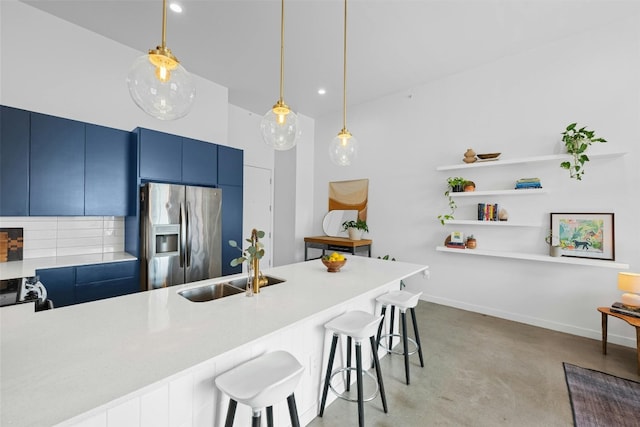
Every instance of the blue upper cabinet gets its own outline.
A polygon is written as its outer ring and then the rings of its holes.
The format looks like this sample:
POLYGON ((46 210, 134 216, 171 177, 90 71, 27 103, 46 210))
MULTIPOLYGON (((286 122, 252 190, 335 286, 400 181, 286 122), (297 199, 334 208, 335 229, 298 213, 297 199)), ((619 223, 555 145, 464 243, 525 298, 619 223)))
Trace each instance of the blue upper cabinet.
POLYGON ((218 182, 218 145, 143 128, 139 128, 134 131, 137 135, 139 147, 139 176, 142 180, 175 183, 180 183, 192 185, 216 186, 218 182))
POLYGON ((84 214, 90 216, 110 215, 115 216, 126 216, 128 212, 128 187, 130 183, 129 175, 130 171, 129 163, 130 153, 130 132, 90 124, 86 124, 85 151, 85 203, 84 214))
POLYGON ((85 133, 85 123, 36 113, 31 113, 30 189, 29 194, 30 215, 35 216, 69 215, 78 216, 84 215, 85 133))
POLYGON ((223 146, 218 146, 218 184, 225 185, 230 185, 243 186, 243 151, 239 149, 223 146))
POLYGON ((182 138, 182 183, 187 184, 210 186, 215 186, 218 182, 218 145, 187 138, 182 138))
POLYGON ((30 129, 30 115, 28 111, 2 106, 0 110, 0 216, 25 216, 29 214, 29 151, 30 129))
POLYGON ((245 243, 242 235, 243 213, 243 188, 240 186, 233 186, 221 185, 222 193, 222 275, 228 275, 242 272, 242 266, 230 267, 231 260, 242 255, 237 248, 232 247, 228 244, 229 240, 235 240, 240 245, 244 246, 245 243))
POLYGON ((138 136, 140 169, 140 178, 145 180, 169 182, 174 183, 180 183, 182 179, 182 137, 142 128, 136 130, 138 136))

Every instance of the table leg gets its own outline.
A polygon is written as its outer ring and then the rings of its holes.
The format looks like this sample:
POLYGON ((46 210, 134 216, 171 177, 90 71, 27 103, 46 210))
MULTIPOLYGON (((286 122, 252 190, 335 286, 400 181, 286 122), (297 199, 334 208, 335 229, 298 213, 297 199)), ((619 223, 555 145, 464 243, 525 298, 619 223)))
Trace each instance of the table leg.
POLYGON ((640 375, 640 327, 636 327, 636 332, 637 348, 638 368, 638 375, 640 375))
POLYGON ((304 258, 306 262, 308 259, 308 250, 309 244, 305 242, 305 254, 304 258))
POLYGON ((607 353, 607 331, 608 315, 605 313, 601 313, 602 319, 602 351, 605 356, 607 353))

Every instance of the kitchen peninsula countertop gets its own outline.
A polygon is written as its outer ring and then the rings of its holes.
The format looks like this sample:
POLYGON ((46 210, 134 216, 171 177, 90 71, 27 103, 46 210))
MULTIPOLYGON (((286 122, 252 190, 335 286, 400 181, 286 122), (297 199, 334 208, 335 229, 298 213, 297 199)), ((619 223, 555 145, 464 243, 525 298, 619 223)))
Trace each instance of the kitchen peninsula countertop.
POLYGON ((137 258, 125 252, 115 252, 113 253, 105 253, 63 256, 57 257, 51 257, 31 258, 18 261, 12 261, 0 263, 0 280, 34 276, 36 270, 40 269, 66 267, 73 266, 106 263, 135 260, 137 258))
POLYGON ((259 294, 251 298, 241 294, 201 303, 190 302, 177 293, 182 289, 220 282, 219 278, 34 313, 25 313, 16 309, 0 310, 1 361, 0 422, 2 426, 28 426, 55 425, 156 383, 253 341, 288 327, 332 308, 427 269, 426 265, 397 262, 353 256, 338 273, 329 273, 319 260, 298 263, 267 269, 264 273, 287 280, 283 283, 263 288, 259 294))

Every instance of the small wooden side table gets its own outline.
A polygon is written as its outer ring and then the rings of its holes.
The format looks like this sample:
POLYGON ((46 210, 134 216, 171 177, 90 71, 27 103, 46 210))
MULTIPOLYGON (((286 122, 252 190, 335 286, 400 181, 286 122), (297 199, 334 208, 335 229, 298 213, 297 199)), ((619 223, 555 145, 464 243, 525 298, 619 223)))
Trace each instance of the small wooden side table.
POLYGON ((371 255, 371 250, 372 240, 368 239, 357 240, 351 240, 347 238, 326 236, 316 236, 312 237, 304 237, 305 247, 305 261, 309 260, 308 253, 309 248, 322 249, 322 256, 324 256, 327 251, 338 251, 347 252, 355 255, 358 249, 365 250, 369 258, 371 255))
POLYGON ((607 355, 607 338, 608 316, 616 317, 625 321, 636 328, 636 341, 637 347, 638 369, 638 373, 640 376, 640 318, 626 315, 620 313, 612 312, 609 307, 598 307, 597 310, 601 312, 602 320, 602 348, 603 354, 607 355))

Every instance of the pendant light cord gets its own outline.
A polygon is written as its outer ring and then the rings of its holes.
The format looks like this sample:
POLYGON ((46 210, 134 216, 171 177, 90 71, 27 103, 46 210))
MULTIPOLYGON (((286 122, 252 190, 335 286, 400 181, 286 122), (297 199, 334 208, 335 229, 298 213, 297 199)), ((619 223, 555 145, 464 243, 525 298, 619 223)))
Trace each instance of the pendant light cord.
POLYGON ((163 8, 162 29, 162 37, 161 46, 163 50, 166 48, 166 25, 167 15, 166 11, 167 9, 166 4, 166 0, 163 0, 163 8))
POLYGON ((284 103, 283 96, 284 72, 284 0, 281 0, 281 32, 280 37, 281 35, 280 58, 280 103, 284 103))
POLYGON ((344 24, 343 57, 343 130, 346 130, 346 105, 347 107, 346 98, 346 86, 347 82, 346 78, 347 72, 347 0, 344 0, 344 24))

